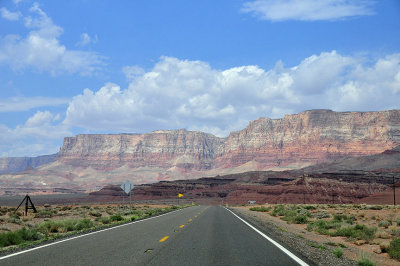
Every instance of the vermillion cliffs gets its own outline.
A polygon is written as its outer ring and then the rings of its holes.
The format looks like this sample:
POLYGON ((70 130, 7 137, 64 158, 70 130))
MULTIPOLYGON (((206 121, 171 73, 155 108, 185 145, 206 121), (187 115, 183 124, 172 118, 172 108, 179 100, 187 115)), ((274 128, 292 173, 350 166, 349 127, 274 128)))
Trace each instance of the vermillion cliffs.
POLYGON ((0 176, 3 185, 38 185, 69 188, 77 186, 88 188, 128 179, 137 184, 169 179, 186 179, 247 171, 272 169, 276 170, 295 169, 345 157, 377 154, 400 145, 400 110, 394 110, 375 112, 335 112, 328 110, 311 110, 277 119, 261 118, 251 122, 245 129, 231 133, 227 138, 220 138, 211 134, 182 130, 160 131, 144 134, 82 135, 66 138, 54 162, 20 173, 0 176))

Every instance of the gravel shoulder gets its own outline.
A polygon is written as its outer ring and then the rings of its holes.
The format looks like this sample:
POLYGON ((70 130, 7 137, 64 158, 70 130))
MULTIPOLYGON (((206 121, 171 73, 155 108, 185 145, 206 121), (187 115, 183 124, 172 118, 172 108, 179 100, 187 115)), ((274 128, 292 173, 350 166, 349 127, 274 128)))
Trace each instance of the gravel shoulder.
MULTIPOLYGON (((250 211, 246 208, 236 207, 238 208, 229 208, 238 215, 288 249, 296 255, 311 265, 333 265, 337 266, 342 265, 357 265, 357 259, 352 256, 352 253, 359 254, 360 251, 348 246, 347 248, 343 248, 344 254, 341 258, 338 258, 331 252, 338 247, 323 244, 333 240, 325 236, 321 236, 314 233, 299 229, 279 219, 263 213, 250 211), (322 249, 318 246, 323 246, 327 249, 322 249)), ((387 264, 378 264, 382 266, 387 264)))

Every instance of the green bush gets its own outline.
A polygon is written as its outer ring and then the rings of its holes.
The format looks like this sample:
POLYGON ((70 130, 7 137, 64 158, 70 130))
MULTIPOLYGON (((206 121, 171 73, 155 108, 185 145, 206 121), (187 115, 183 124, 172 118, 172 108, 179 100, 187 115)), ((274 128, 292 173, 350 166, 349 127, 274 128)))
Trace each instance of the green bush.
POLYGON ((80 230, 87 229, 93 227, 93 222, 89 219, 82 219, 77 222, 75 226, 75 230, 80 230))
POLYGON ((383 206, 377 205, 374 205, 366 207, 369 209, 376 210, 382 210, 383 208, 383 206))
POLYGON ((103 224, 109 224, 111 222, 109 218, 107 217, 98 217, 94 219, 96 220, 94 221, 96 221, 103 224))
POLYGON ((304 215, 297 215, 294 219, 295 223, 298 224, 306 224, 308 221, 307 217, 304 215))
POLYGON ((395 259, 400 260, 400 238, 396 238, 391 241, 388 249, 388 253, 390 256, 391 257, 395 259))
POLYGON ((359 239, 370 240, 374 238, 376 233, 377 229, 376 227, 368 227, 364 225, 357 224, 353 226, 351 226, 338 228, 335 232, 330 235, 335 236, 344 236, 353 239, 359 239))
POLYGON ((55 212, 49 209, 43 209, 45 210, 40 210, 36 213, 34 217, 37 218, 52 218, 55 213, 53 213, 55 212))
POLYGON ((269 207, 265 207, 264 206, 260 207, 253 207, 248 210, 252 211, 263 212, 267 212, 271 210, 273 208, 269 207))
POLYGON ((122 221, 123 219, 123 218, 120 214, 116 214, 111 216, 110 217, 110 221, 114 222, 117 221, 122 221))
POLYGON ((392 221, 390 220, 382 220, 384 221, 380 221, 378 225, 380 227, 388 228, 391 224, 392 226, 392 221))
POLYGON ((12 245, 16 245, 20 244, 25 241, 32 241, 39 240, 41 237, 40 233, 35 229, 28 229, 24 227, 23 228, 17 231, 13 232, 0 233, 0 247, 4 247, 12 245))
POLYGON ((334 255, 338 258, 341 258, 343 255, 343 250, 341 248, 337 248, 332 251, 334 255))

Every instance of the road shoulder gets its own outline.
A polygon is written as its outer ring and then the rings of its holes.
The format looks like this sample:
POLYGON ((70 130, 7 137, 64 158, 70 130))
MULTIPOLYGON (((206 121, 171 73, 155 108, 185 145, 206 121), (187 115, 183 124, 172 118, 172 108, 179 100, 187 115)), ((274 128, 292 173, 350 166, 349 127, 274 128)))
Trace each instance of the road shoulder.
POLYGON ((315 242, 307 239, 302 236, 301 233, 295 233, 283 228, 282 224, 279 224, 271 219, 266 219, 265 216, 260 213, 254 212, 241 208, 228 208, 239 216, 276 241, 302 259, 311 265, 333 265, 337 266, 342 265, 356 265, 358 263, 345 257, 338 258, 331 252, 336 248, 334 247, 326 246, 325 250, 318 248, 312 246, 319 245, 315 242))

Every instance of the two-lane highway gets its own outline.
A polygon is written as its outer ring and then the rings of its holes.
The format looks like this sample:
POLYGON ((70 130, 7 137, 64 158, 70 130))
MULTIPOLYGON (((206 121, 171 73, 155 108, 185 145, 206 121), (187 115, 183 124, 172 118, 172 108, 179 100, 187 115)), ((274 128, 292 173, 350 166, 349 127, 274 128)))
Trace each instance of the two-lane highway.
POLYGON ((306 264, 289 252, 281 249, 267 240, 265 236, 257 232, 225 208, 216 206, 195 206, 138 222, 132 223, 117 227, 58 242, 24 252, 14 254, 0 258, 0 265, 293 265, 306 264))

